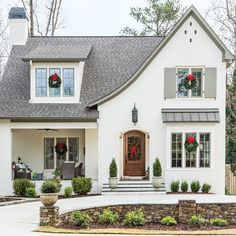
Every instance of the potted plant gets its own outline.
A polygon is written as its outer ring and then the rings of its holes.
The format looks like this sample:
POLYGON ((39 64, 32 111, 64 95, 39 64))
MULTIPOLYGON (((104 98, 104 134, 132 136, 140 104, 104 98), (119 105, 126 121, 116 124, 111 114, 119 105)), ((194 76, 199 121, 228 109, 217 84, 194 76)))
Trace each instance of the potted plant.
POLYGON ((36 172, 32 172, 32 179, 33 181, 37 181, 38 179, 38 174, 36 172))
POLYGON ((110 175, 109 181, 109 185, 111 189, 116 189, 118 184, 118 180, 117 173, 118 171, 116 162, 114 158, 113 158, 109 168, 109 177, 110 175))
POLYGON ((41 201, 44 206, 52 206, 57 202, 58 198, 58 193, 61 189, 61 185, 59 180, 53 179, 49 179, 45 181, 44 182, 41 187, 41 191, 40 198, 41 201))
POLYGON ((56 179, 60 180, 61 178, 61 170, 57 169, 55 169, 53 173, 55 179, 56 179))
POLYGON ((155 162, 153 164, 153 180, 152 178, 153 182, 152 180, 153 184, 153 187, 156 188, 156 189, 161 187, 161 181, 162 169, 161 164, 158 158, 156 158, 155 162))

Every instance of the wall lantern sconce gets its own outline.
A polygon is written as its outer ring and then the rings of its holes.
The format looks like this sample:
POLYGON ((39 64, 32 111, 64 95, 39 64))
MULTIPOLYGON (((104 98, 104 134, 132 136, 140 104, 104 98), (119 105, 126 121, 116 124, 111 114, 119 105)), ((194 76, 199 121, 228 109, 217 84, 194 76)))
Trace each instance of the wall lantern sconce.
POLYGON ((135 104, 134 102, 134 107, 132 111, 132 121, 135 125, 138 121, 138 111, 135 105, 135 104))
POLYGON ((21 161, 21 158, 19 156, 18 158, 18 162, 20 165, 21 161))

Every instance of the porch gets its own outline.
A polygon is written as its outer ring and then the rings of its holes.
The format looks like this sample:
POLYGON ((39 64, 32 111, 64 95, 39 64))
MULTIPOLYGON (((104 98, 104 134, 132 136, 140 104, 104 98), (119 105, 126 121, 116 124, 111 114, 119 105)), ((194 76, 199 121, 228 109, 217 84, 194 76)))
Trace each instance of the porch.
POLYGON ((38 190, 39 190, 43 180, 53 177, 53 173, 56 168, 62 168, 65 164, 63 163, 73 163, 74 168, 70 169, 71 173, 69 178, 64 179, 62 182, 63 188, 70 185, 71 179, 75 176, 76 168, 80 166, 79 176, 86 176, 92 178, 93 182, 93 188, 92 192, 99 192, 98 181, 98 167, 97 162, 98 158, 97 131, 97 124, 93 122, 64 122, 60 123, 54 122, 6 122, 4 129, 0 126, 0 130, 5 140, 0 145, 5 158, 4 163, 0 168, 0 180, 2 184, 0 191, 1 195, 12 195, 12 184, 15 174, 12 165, 13 161, 19 167, 18 163, 22 163, 23 168, 26 167, 28 172, 27 177, 32 179, 35 183, 38 190), (57 153, 55 149, 55 144, 62 143, 66 145, 67 151, 62 154, 57 153))

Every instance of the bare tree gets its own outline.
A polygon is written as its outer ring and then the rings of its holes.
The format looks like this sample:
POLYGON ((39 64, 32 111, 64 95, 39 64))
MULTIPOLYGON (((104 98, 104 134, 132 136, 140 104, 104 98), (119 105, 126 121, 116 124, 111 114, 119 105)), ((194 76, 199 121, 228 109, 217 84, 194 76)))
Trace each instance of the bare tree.
POLYGON ((63 17, 61 13, 62 13, 62 4, 63 0, 21 0, 21 2, 26 11, 28 17, 30 21, 30 35, 34 35, 35 31, 42 36, 53 35, 51 36, 55 35, 56 30, 63 27, 63 17), (42 17, 45 15, 47 17, 42 17))
MULTIPOLYGON (((214 0, 210 9, 206 13, 207 17, 212 23, 213 28, 218 32, 218 34, 222 40, 228 47, 236 55, 236 0, 214 0)), ((228 71, 227 76, 227 80, 226 87, 227 85, 226 102, 226 155, 228 163, 236 163, 236 59, 228 71)))

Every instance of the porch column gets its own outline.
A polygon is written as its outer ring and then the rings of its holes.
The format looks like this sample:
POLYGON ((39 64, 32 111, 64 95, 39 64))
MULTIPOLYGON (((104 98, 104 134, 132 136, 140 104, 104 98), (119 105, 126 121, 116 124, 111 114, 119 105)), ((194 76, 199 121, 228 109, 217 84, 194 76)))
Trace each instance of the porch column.
POLYGON ((12 135, 10 125, 10 120, 0 120, 0 148, 1 152, 0 157, 0 195, 11 195, 12 193, 12 182, 11 184, 12 176, 11 164, 12 156, 12 135))
POLYGON ((86 129, 85 132, 85 176, 88 177, 92 178, 96 184, 96 186, 94 182, 93 189, 93 191, 98 192, 99 192, 98 186, 98 167, 99 169, 98 162, 98 140, 97 129, 86 129))

